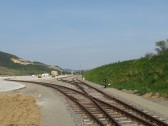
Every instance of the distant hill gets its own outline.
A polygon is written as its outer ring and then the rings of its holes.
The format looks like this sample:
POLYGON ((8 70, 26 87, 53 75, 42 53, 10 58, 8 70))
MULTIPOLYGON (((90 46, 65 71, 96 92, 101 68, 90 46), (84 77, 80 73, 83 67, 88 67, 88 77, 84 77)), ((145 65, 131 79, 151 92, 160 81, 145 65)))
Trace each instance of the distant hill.
POLYGON ((37 62, 33 62, 26 60, 20 58, 14 55, 10 54, 0 51, 0 75, 27 75, 38 74, 46 72, 50 73, 53 69, 54 70, 60 71, 62 69, 59 66, 55 66, 47 65, 43 63, 37 62))
POLYGON ((81 70, 77 70, 67 69, 63 69, 64 72, 67 72, 71 73, 72 71, 75 72, 79 72, 81 70))
POLYGON ((73 71, 73 74, 82 74, 86 71, 88 70, 77 70, 67 69, 63 69, 63 73, 72 73, 73 71))
POLYGON ((85 77, 86 79, 97 83, 103 85, 103 81, 104 79, 108 79, 108 80, 111 85, 110 87, 113 87, 119 89, 124 89, 131 90, 143 95, 144 94, 149 92, 153 92, 155 93, 157 92, 163 96, 164 96, 168 97, 168 42, 165 47, 159 48, 157 48, 158 52, 158 54, 148 54, 144 57, 139 59, 131 60, 128 61, 118 62, 111 64, 105 65, 91 70, 85 73, 85 77), (165 49, 162 52, 162 48, 165 49))

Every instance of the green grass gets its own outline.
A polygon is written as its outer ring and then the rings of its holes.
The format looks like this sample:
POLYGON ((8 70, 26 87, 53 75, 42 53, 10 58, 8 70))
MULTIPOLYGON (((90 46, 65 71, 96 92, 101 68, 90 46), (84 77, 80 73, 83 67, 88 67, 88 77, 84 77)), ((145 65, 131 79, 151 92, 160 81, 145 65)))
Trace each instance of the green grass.
POLYGON ((99 67, 89 71, 84 74, 85 78, 90 81, 103 85, 103 79, 107 78, 112 87, 119 89, 136 90, 142 95, 143 94, 150 92, 157 92, 161 94, 162 95, 168 96, 168 53, 165 53, 160 55, 156 55, 149 59, 150 58, 142 58, 134 60, 127 61, 110 64, 99 67))
POLYGON ((5 67, 0 66, 0 76, 9 76, 18 75, 22 75, 22 73, 16 70, 7 68, 5 67))

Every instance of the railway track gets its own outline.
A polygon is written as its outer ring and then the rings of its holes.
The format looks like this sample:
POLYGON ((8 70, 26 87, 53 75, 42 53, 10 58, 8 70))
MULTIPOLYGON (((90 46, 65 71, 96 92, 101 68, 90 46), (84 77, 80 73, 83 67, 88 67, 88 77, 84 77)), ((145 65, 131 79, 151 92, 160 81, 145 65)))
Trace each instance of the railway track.
POLYGON ((37 84, 49 87, 54 89, 60 92, 65 96, 68 101, 69 104, 73 107, 76 112, 82 116, 84 121, 83 124, 85 126, 168 126, 168 124, 141 111, 107 94, 81 81, 76 78, 72 80, 67 80, 64 78, 65 79, 61 79, 61 81, 77 86, 77 90, 70 88, 62 86, 49 83, 39 82, 29 81, 15 80, 11 80, 9 81, 14 81, 30 83, 37 84))

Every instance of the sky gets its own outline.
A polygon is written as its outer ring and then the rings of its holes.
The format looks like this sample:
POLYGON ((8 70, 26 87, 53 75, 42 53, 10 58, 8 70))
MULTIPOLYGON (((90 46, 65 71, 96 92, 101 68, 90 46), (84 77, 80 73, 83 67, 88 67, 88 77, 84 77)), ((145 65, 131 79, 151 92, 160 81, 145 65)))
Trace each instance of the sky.
POLYGON ((0 51, 10 53, 31 61, 39 61, 51 65, 57 65, 63 68, 78 69, 91 69, 106 64, 121 61, 140 58, 148 52, 155 52, 154 49, 156 48, 155 43, 157 41, 168 39, 168 0, 5 0, 0 2, 0 51))

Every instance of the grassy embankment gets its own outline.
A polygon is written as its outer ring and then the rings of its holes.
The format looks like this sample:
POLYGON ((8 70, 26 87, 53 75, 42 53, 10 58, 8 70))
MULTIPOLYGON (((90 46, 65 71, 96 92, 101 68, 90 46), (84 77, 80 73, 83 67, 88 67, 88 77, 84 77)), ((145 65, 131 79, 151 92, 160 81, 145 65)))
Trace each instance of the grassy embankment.
POLYGON ((103 79, 107 78, 112 87, 119 89, 136 90, 137 92, 138 93, 142 95, 149 92, 157 92, 163 96, 164 96, 168 97, 168 52, 166 52, 166 53, 149 57, 142 58, 134 60, 127 61, 115 63, 107 65, 102 66, 89 71, 85 73, 84 77, 88 80, 102 85, 103 83, 103 79))

